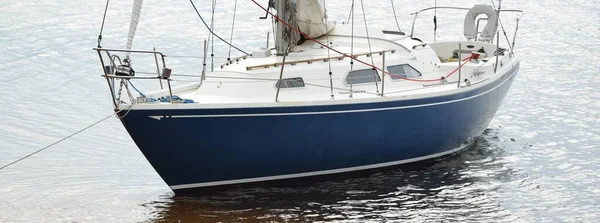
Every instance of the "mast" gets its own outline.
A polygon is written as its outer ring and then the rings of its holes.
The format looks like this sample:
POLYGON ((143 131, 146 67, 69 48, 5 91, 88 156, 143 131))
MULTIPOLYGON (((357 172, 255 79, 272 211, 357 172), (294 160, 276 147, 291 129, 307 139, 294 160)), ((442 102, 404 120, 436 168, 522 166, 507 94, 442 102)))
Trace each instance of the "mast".
MULTIPOLYGON (((276 48, 276 55, 281 56, 285 54, 289 45, 288 41, 284 37, 284 33, 286 28, 285 24, 279 21, 277 22, 276 35, 276 44, 275 42, 276 48)), ((286 16, 286 5, 288 4, 287 0, 275 0, 275 8, 277 12, 277 17, 282 18, 280 19, 285 20, 286 16)))

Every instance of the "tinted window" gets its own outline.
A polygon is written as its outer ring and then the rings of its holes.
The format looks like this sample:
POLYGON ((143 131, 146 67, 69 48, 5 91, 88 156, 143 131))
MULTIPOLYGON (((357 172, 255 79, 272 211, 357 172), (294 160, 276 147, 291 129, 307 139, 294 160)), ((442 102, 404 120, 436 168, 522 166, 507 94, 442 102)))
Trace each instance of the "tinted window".
POLYGON ((347 76, 344 82, 348 85, 353 84, 372 83, 376 81, 378 82, 382 80, 381 79, 376 70, 372 69, 366 69, 362 70, 359 70, 351 71, 347 76))
POLYGON ((387 67, 389 72, 394 75, 390 75, 394 80, 397 79, 402 79, 399 77, 410 78, 419 77, 423 75, 418 71, 409 65, 407 64, 401 64, 403 65, 399 65, 389 66, 387 67))
POLYGON ((292 78, 282 79, 282 80, 277 82, 276 87, 277 88, 290 88, 305 87, 305 84, 302 78, 300 77, 295 77, 297 78, 292 78))

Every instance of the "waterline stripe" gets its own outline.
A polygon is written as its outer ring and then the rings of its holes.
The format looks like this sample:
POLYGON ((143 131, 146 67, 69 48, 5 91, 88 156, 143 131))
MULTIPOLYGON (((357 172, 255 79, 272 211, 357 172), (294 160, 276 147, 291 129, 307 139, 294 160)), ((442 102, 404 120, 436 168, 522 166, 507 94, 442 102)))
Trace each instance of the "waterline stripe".
POLYGON ((273 176, 243 179, 220 181, 201 183, 174 185, 169 187, 173 190, 187 189, 203 187, 216 186, 235 184, 248 183, 266 181, 286 179, 305 177, 323 175, 340 173, 349 172, 379 168, 403 164, 421 161, 435 158, 451 154, 457 152, 466 148, 474 142, 474 140, 470 142, 451 150, 440 153, 414 158, 403 160, 369 165, 337 169, 302 173, 273 176))

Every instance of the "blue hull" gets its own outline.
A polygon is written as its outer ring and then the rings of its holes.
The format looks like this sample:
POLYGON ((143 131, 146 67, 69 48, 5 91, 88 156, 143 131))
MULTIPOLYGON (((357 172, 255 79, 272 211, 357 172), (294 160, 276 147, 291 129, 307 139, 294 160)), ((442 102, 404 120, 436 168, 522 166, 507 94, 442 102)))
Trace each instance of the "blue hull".
POLYGON ((131 110, 122 120, 129 133, 147 159, 163 179, 173 190, 320 175, 369 169, 413 162, 449 154, 471 142, 484 131, 493 117, 510 87, 518 69, 518 65, 507 74, 491 83, 480 86, 471 86, 472 90, 456 94, 420 99, 345 105, 265 108, 209 109, 131 110))

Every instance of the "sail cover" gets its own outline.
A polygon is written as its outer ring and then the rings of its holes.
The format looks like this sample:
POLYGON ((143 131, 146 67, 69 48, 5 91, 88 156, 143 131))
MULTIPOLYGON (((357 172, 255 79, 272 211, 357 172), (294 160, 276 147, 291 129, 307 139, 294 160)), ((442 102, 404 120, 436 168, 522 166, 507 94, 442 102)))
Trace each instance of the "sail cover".
POLYGON ((324 0, 296 0, 297 8, 297 16, 296 14, 299 29, 310 37, 315 38, 325 34, 332 30, 336 24, 327 19, 327 14, 324 5, 324 0))

